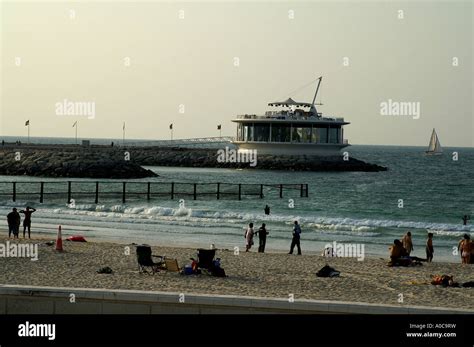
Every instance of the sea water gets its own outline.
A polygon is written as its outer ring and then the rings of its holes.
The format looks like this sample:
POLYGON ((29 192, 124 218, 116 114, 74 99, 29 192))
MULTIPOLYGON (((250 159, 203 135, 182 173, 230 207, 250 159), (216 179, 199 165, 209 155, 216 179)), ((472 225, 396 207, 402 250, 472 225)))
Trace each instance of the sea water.
MULTIPOLYGON (((35 198, 18 196, 16 203, 11 201, 11 195, 0 196, 0 213, 5 216, 4 234, 7 234, 6 215, 13 206, 21 208, 28 205, 39 210, 33 214, 32 236, 54 235, 60 223, 64 235, 80 234, 87 238, 128 243, 147 243, 152 245, 206 247, 212 244, 225 249, 244 248, 244 231, 249 222, 253 222, 256 229, 265 222, 269 233, 266 249, 287 252, 290 246, 293 221, 298 220, 303 228, 301 241, 303 252, 321 253, 325 245, 331 242, 364 244, 366 256, 388 257, 388 247, 408 231, 413 234, 414 248, 413 256, 425 257, 425 245, 428 231, 434 233, 434 260, 459 262, 460 257, 453 251, 464 233, 472 233, 474 229, 471 223, 463 227, 461 217, 466 214, 474 216, 474 192, 472 174, 474 170, 474 148, 444 148, 443 156, 425 156, 423 147, 361 146, 352 146, 345 150, 353 157, 388 167, 387 172, 303 172, 201 168, 149 167, 161 176, 129 182, 220 182, 270 184, 291 183, 307 183, 309 187, 309 198, 301 198, 298 191, 284 193, 283 198, 279 198, 278 191, 266 192, 265 198, 245 197, 239 201, 235 199, 198 198, 195 202, 191 197, 176 198, 162 197, 146 201, 145 197, 122 204, 120 198, 100 198, 99 204, 93 204, 93 198, 78 199, 74 205, 46 196, 43 205, 35 198), (271 214, 266 216, 263 210, 266 204, 270 206, 271 214)), ((66 181, 64 179, 0 176, 0 182, 25 181, 66 181)), ((100 180, 112 185, 117 185, 114 180, 100 180)))

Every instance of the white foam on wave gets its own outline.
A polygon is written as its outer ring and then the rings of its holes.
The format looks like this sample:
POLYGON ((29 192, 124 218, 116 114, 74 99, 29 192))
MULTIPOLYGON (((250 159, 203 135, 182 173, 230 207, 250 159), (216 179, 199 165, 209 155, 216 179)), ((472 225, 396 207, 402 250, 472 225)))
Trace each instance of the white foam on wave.
MULTIPOLYGON (((374 219, 338 218, 322 216, 276 215, 270 215, 241 211, 220 211, 191 209, 183 206, 177 208, 158 206, 144 206, 79 204, 78 205, 59 208, 55 207, 50 209, 57 219, 57 214, 69 215, 74 219, 73 215, 82 216, 116 218, 129 223, 134 223, 146 220, 180 221, 194 225, 245 224, 251 221, 258 221, 270 223, 280 223, 290 226, 296 220, 308 227, 323 233, 348 234, 370 237, 380 235, 379 228, 395 228, 428 230, 442 236, 459 236, 467 232, 472 232, 474 228, 472 225, 465 226, 457 224, 374 219)), ((42 210, 47 213, 48 208, 42 210)))

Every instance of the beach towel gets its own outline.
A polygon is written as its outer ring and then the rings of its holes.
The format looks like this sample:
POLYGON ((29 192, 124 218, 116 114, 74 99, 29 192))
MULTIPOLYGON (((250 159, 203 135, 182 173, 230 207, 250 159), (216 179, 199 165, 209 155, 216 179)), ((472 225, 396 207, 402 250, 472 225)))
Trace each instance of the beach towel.
POLYGON ((331 267, 327 265, 324 266, 324 267, 319 270, 316 274, 317 277, 336 277, 340 275, 340 272, 331 267))

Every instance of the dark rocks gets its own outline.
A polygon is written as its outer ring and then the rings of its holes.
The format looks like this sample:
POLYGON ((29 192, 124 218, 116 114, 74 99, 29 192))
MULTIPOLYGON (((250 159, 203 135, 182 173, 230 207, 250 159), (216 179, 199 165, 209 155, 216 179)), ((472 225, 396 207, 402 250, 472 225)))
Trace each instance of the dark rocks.
POLYGON ((152 171, 144 169, 143 166, 207 167, 299 171, 356 171, 371 172, 386 171, 387 168, 352 158, 345 161, 342 156, 329 157, 297 156, 258 155, 257 164, 254 168, 247 163, 218 162, 217 149, 197 149, 146 147, 134 147, 126 148, 102 146, 95 146, 86 148, 71 146, 50 145, 46 146, 32 145, 0 150, 0 175, 25 175, 51 177, 111 178, 140 178, 157 176, 152 171), (17 161, 14 156, 16 152, 21 152, 21 159, 17 161), (125 160, 125 153, 129 156, 129 160, 125 160))
POLYGON ((153 171, 142 168, 138 163, 131 161, 125 161, 123 156, 111 156, 107 153, 102 151, 89 151, 85 152, 81 150, 80 152, 64 151, 59 145, 55 148, 41 149, 35 149, 24 146, 13 151, 4 150, 0 151, 0 175, 23 175, 43 177, 98 178, 141 178, 157 176, 153 171), (20 160, 16 160, 15 153, 20 152, 20 160))

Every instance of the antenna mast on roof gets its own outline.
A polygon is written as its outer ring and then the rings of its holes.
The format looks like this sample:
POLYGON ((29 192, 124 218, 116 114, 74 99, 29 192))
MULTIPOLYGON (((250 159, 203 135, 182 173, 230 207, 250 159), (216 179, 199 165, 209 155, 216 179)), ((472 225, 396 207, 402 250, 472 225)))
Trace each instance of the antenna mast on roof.
POLYGON ((311 107, 310 112, 314 113, 317 117, 318 115, 318 113, 316 108, 315 105, 316 98, 319 90, 320 85, 322 80, 322 76, 321 75, 318 79, 318 82, 316 90, 312 103, 311 107))

